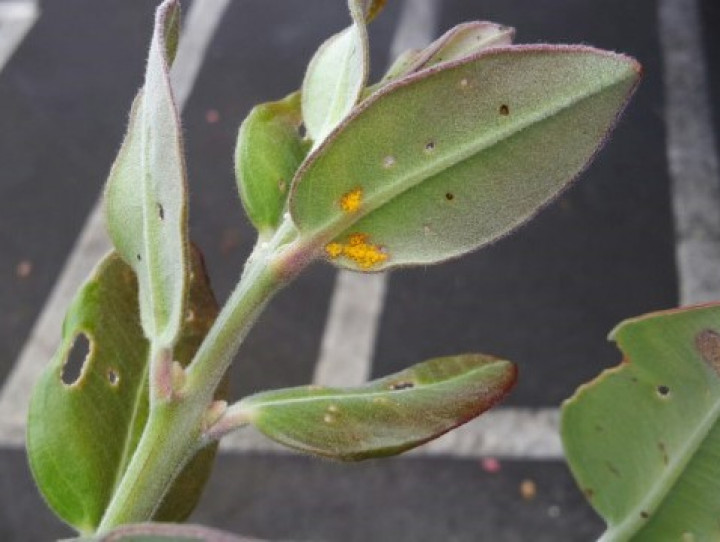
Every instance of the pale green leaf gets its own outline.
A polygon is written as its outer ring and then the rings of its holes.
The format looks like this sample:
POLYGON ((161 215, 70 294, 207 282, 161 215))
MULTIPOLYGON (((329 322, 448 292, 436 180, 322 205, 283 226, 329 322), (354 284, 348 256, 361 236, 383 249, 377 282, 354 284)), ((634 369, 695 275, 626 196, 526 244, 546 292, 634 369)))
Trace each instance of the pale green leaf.
POLYGON ((302 119, 300 108, 300 95, 296 92, 282 100, 258 105, 250 113, 240 127, 235 154, 235 168, 239 191, 246 213, 253 224, 261 234, 270 233, 277 227, 288 198, 290 182, 308 151, 308 145, 301 138, 298 132, 302 119))
POLYGON ((146 335, 163 347, 172 347, 181 327, 187 290, 187 210, 186 177, 180 122, 170 86, 168 54, 173 55, 176 47, 179 19, 179 3, 174 0, 166 0, 158 9, 148 60, 144 86, 133 103, 127 134, 109 176, 105 197, 105 207, 108 230, 114 245, 125 261, 135 269, 139 281, 142 325, 146 335), (173 39, 166 41, 166 35, 173 39))
MULTIPOLYGON (((30 465, 37 484, 50 507, 66 522, 85 533, 94 532, 128 464, 147 420, 149 399, 148 372, 149 345, 140 326, 137 282, 132 269, 114 252, 104 259, 77 295, 66 316, 60 348, 34 388, 30 405, 27 440, 30 465), (78 375, 65 373, 65 364, 76 340, 81 334, 89 342, 89 350, 78 375)), ((175 359, 184 364, 188 364, 215 318, 218 309, 208 284, 200 254, 193 255, 193 278, 190 284, 189 307, 175 352, 175 359)), ((209 472, 215 449, 209 447, 193 459, 166 497, 156 515, 158 520, 179 521, 187 517, 195 505, 209 472)))
POLYGON ((460 24, 454 27, 423 50, 407 50, 398 57, 380 82, 369 90, 368 94, 375 92, 392 81, 420 70, 446 62, 455 61, 492 47, 505 46, 511 45, 516 31, 512 28, 485 21, 477 21, 460 24))
POLYGON ((327 257, 339 265, 359 270, 380 270, 403 265, 433 263, 455 257, 498 239, 531 218, 585 168, 607 137, 640 77, 639 65, 628 57, 581 46, 539 46, 491 49, 455 62, 441 64, 395 82, 362 103, 333 135, 305 161, 293 183, 290 207, 293 218, 304 237, 323 243, 327 257))
POLYGON ((240 409, 251 423, 269 437, 284 445, 310 453, 335 459, 351 461, 397 454, 422 444, 476 417, 502 399, 515 384, 516 368, 512 363, 477 354, 469 354, 430 360, 393 375, 354 389, 321 388, 313 386, 264 392, 241 400, 240 409))
POLYGON ((562 408, 562 440, 571 469, 580 487, 592 505, 608 523, 602 541, 656 542, 663 540, 684 542, 720 540, 720 359, 720 305, 714 304, 650 314, 621 323, 611 335, 625 357, 620 366, 603 372, 597 379, 581 388, 562 408))
POLYGON ((302 113, 308 136, 318 145, 349 113, 358 101, 367 79, 369 68, 369 49, 364 10, 368 8, 367 2, 362 6, 359 0, 348 0, 353 22, 349 27, 325 41, 315 54, 308 66, 302 86, 302 113))

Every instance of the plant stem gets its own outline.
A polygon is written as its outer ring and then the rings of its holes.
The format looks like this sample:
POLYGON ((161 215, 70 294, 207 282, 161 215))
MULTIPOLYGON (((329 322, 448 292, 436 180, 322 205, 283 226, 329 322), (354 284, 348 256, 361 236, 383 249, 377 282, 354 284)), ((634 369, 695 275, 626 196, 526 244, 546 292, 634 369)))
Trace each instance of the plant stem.
POLYGON ((269 300, 298 274, 313 259, 316 252, 313 244, 301 241, 292 222, 287 218, 270 241, 260 243, 249 258, 241 279, 186 370, 185 386, 166 401, 157 401, 151 407, 147 424, 127 469, 106 511, 99 528, 103 532, 123 524, 150 520, 175 478, 200 445, 205 413, 213 401, 214 392, 248 332, 269 300))

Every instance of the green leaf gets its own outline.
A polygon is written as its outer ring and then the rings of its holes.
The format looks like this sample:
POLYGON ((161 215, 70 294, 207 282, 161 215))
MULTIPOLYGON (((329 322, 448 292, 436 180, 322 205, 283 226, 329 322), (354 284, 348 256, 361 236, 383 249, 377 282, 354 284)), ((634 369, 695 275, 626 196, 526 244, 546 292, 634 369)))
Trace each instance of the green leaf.
POLYGON ((80 542, 260 542, 259 540, 236 536, 230 533, 198 525, 187 524, 183 525, 158 523, 142 523, 122 526, 106 534, 90 539, 77 540, 80 542))
POLYGON ((607 137, 639 79, 640 66, 628 57, 581 46, 537 46, 492 49, 455 62, 445 63, 401 79, 364 101, 341 126, 303 163, 293 183, 290 206, 293 218, 304 237, 324 244, 327 256, 338 265, 358 270, 380 270, 402 265, 434 263, 455 257, 498 239, 531 218, 585 168, 607 137))
POLYGON ((309 63, 302 86, 302 114, 309 137, 318 145, 349 113, 358 101, 367 79, 369 68, 369 49, 365 18, 365 11, 374 7, 358 0, 349 0, 349 6, 353 21, 352 25, 324 42, 309 63))
POLYGON ((300 108, 300 96, 297 92, 282 100, 255 106, 240 127, 235 154, 235 167, 238 187, 245 210, 250 220, 261 234, 268 234, 275 230, 278 225, 288 197, 290 182, 309 150, 307 145, 301 138, 298 132, 302 119, 300 108))
POLYGON ((412 50, 406 51, 398 57, 381 81, 369 93, 375 92, 392 81, 420 70, 443 63, 458 60, 492 47, 505 46, 511 45, 516 31, 512 28, 485 21, 475 21, 461 24, 454 27, 422 51, 412 50))
MULTIPOLYGON (((139 324, 138 292, 135 274, 115 252, 104 259, 73 301, 64 322, 61 346, 35 386, 30 403, 27 440, 30 465, 37 484, 48 503, 58 516, 81 532, 94 532, 128 464, 147 419, 149 399, 148 381, 149 345, 139 324), (77 376, 64 366, 79 335, 89 342, 89 349, 77 376)), ((193 269, 188 310, 174 356, 182 365, 188 364, 215 318, 218 310, 207 280, 200 255, 193 252, 193 269)), ((176 521, 185 519, 195 505, 210 471, 215 448, 199 453, 178 479, 156 515, 157 520, 176 521)))
POLYGON ((618 367, 605 371, 595 380, 584 386, 563 406, 561 431, 566 454, 576 480, 592 505, 608 523, 603 541, 699 541, 720 539, 720 461, 720 303, 651 314, 623 322, 610 334, 624 354, 624 362, 618 367))
POLYGON ((469 354, 430 360, 393 375, 354 389, 321 388, 313 386, 265 392, 242 399, 240 409, 249 421, 266 435, 284 445, 306 452, 339 460, 352 461, 397 454, 435 438, 481 414, 503 398, 515 383, 517 370, 512 363, 477 354, 469 354))
POLYGON ((187 214, 186 175, 179 117, 170 86, 169 63, 176 49, 179 20, 179 3, 174 0, 166 0, 157 10, 155 29, 151 43, 144 86, 133 103, 127 134, 109 176, 105 197, 105 207, 108 230, 115 247, 126 262, 134 268, 139 280, 142 325, 146 335, 163 347, 172 348, 181 326, 187 290, 187 214))

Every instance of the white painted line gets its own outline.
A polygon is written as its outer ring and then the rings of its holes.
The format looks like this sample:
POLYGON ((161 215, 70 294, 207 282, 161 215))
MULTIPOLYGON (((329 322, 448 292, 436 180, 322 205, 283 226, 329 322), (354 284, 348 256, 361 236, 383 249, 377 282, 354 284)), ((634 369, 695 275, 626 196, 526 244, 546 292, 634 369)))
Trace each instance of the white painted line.
POLYGON ((370 370, 378 323, 383 304, 387 279, 385 274, 377 274, 365 275, 341 270, 337 275, 320 350, 320 356, 315 368, 314 383, 332 387, 338 387, 359 385, 367 381, 370 376, 370 370))
POLYGON ((675 219, 676 239, 676 254, 681 304, 699 303, 720 299, 720 172, 713 128, 707 75, 702 42, 702 31, 697 0, 660 0, 658 8, 660 33, 664 64, 666 110, 667 152, 672 182, 672 196, 675 219))
MULTIPOLYGON (((329 386, 355 386, 366 382, 370 375, 378 324, 384 304, 387 279, 387 274, 362 274, 341 270, 337 274, 321 344, 320 353, 314 375, 314 383, 329 386)), ((395 58, 407 49, 425 47, 432 39, 435 33, 439 4, 434 0, 405 0, 390 51, 390 59, 395 58)))
MULTIPOLYGON (((532 460, 555 460, 564 458, 559 433, 559 411, 553 408, 543 409, 497 408, 433 441, 405 454, 400 457, 449 457, 463 459, 474 459, 485 457, 532 460)), ((252 428, 246 428, 229 435, 221 441, 220 451, 231 453, 250 453, 295 454, 299 453, 274 443, 252 428)))
MULTIPOLYGON (((8 377, 0 394, 0 445, 20 446, 24 444, 25 426, 30 390, 59 345, 60 332, 65 313, 74 295, 102 256, 110 250, 111 245, 106 233, 101 205, 99 201, 92 210, 60 275, 12 371, 8 377)), ((172 74, 178 107, 183 109, 192 89, 208 46, 230 0, 195 0, 187 15, 182 39, 180 43, 172 74)))
POLYGON ((2 70, 26 35, 36 21, 39 15, 39 10, 35 1, 12 1, 0 3, 0 70, 2 70))

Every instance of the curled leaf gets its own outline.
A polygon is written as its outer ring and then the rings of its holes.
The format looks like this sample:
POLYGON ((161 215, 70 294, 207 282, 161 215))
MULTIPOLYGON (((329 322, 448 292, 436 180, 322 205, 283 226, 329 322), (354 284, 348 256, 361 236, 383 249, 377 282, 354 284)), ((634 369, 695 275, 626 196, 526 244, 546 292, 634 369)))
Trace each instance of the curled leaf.
POLYGON ((352 461, 397 454, 422 444, 478 416, 502 399, 515 384, 517 369, 512 363, 476 353, 429 360, 396 374, 369 383, 359 388, 345 389, 309 387, 294 388, 260 393, 242 400, 239 405, 245 417, 264 434, 284 445, 313 454, 346 461, 352 461))
POLYGON ((167 0, 158 8, 149 54, 144 85, 133 103, 127 134, 108 178, 105 195, 105 209, 108 231, 118 252, 135 271, 139 280, 141 320, 146 336, 167 349, 173 346, 181 328, 187 292, 188 255, 186 174, 179 117, 170 85, 169 67, 176 50, 179 30, 180 9, 178 0, 167 0))
POLYGON ((308 151, 307 144, 303 142, 298 132, 302 119, 300 108, 300 96, 297 92, 282 100, 255 106, 240 127, 235 154, 235 168, 239 191, 246 213, 253 224, 261 234, 271 232, 277 227, 288 197, 290 182, 308 151))

